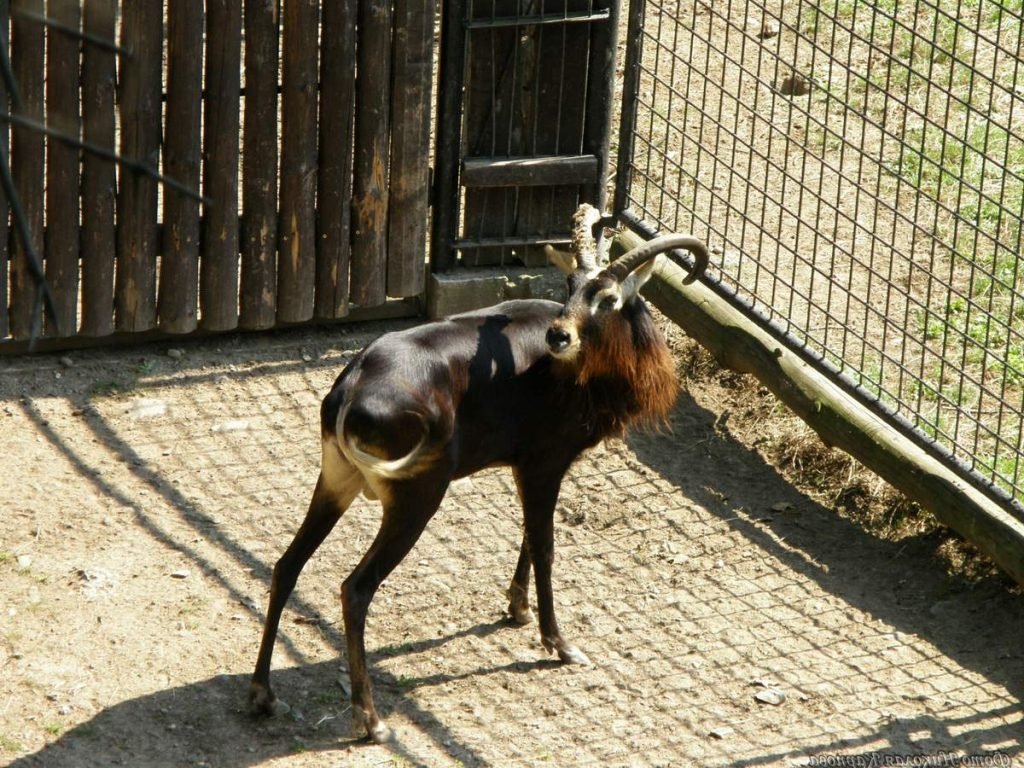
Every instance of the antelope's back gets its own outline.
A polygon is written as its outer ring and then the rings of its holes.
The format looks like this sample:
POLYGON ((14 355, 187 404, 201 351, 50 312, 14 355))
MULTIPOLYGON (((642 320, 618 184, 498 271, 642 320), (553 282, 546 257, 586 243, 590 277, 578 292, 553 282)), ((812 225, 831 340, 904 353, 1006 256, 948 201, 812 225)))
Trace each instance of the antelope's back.
POLYGON ((517 399, 514 393, 525 384, 524 376, 539 364, 546 365, 549 357, 544 333, 561 310, 561 304, 543 300, 513 300, 488 308, 455 315, 446 319, 383 335, 371 343, 346 366, 323 401, 321 412, 324 433, 335 432, 338 415, 346 405, 357 399, 371 407, 376 402, 383 409, 407 408, 426 413, 433 420, 452 421, 469 408, 471 418, 487 420, 486 412, 494 403, 505 401, 507 406, 517 399))

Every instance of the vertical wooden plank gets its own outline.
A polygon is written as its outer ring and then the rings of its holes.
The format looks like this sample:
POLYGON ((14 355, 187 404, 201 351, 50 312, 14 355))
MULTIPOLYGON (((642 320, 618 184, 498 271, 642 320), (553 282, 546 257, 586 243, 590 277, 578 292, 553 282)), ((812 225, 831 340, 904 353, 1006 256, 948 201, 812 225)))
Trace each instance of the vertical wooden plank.
POLYGON ((315 317, 326 319, 341 317, 348 313, 349 277, 351 254, 351 219, 357 0, 324 3, 321 30, 321 71, 320 138, 318 188, 316 284, 315 317))
MULTIPOLYGON (((5 338, 9 333, 8 307, 10 294, 8 288, 10 251, 9 246, 9 205, 5 191, 0 187, 0 339, 5 338)), ((6 45, 9 41, 10 21, 9 12, 0 13, 0 38, 6 45)), ((5 123, 0 126, 0 152, 7 152, 9 147, 9 125, 5 123)), ((2 78, 0 78, 0 109, 10 112, 8 93, 2 78)))
MULTIPOLYGON (((12 130, 11 170, 33 243, 42 258, 43 252, 44 198, 44 139, 38 131, 17 127, 12 130)), ((44 106, 44 61, 45 39, 43 26, 38 22, 20 15, 12 15, 12 66, 19 85, 24 115, 39 122, 43 122, 44 106)), ((31 334, 35 284, 28 269, 25 248, 16 236, 11 268, 10 333, 16 338, 28 338, 31 334)), ((42 0, 12 0, 12 8, 40 17, 45 10, 42 0)))
POLYGON ((357 64, 358 73, 356 103, 355 152, 352 210, 353 228, 353 244, 351 278, 351 300, 363 307, 383 304, 386 298, 386 268, 390 119, 392 8, 390 0, 360 0, 358 17, 359 37, 357 64))
POLYGON ((240 326, 249 329, 269 328, 275 324, 277 297, 277 221, 278 101, 279 3, 275 0, 245 0, 245 114, 242 161, 242 218, 240 326))
POLYGON ((317 38, 319 3, 315 0, 289 0, 284 6, 284 49, 282 101, 283 125, 280 196, 278 287, 278 320, 282 322, 299 322, 308 320, 313 316, 315 265, 315 213, 316 174, 317 38))
MULTIPOLYGON (((204 0, 168 0, 167 84, 164 159, 164 173, 192 189, 198 190, 200 179, 200 123, 202 111, 202 53, 204 22, 204 0)), ((197 328, 198 276, 200 229, 199 203, 175 190, 165 189, 158 304, 159 327, 171 333, 189 333, 197 328)))
POLYGON ((460 192, 458 179, 463 133, 463 107, 466 57, 465 0, 445 0, 442 6, 441 43, 438 80, 439 84, 437 126, 435 133, 435 194, 432 220, 431 269, 436 272, 449 270, 456 265, 456 254, 452 246, 458 227, 460 192))
MULTIPOLYGON (((116 168, 111 162, 85 152, 82 159, 82 228, 81 237, 82 259, 82 310, 81 333, 90 336, 109 335, 113 329, 115 242, 114 218, 116 186, 116 168)), ((101 147, 113 148, 115 144, 115 123, 114 100, 116 64, 115 53, 88 45, 83 48, 82 105, 83 136, 85 141, 101 147)), ((83 28, 88 33, 107 40, 115 40, 116 0, 84 0, 83 28)))
POLYGON ((202 256, 200 270, 200 300, 201 322, 204 329, 221 331, 238 327, 238 266, 239 262, 238 193, 242 0, 207 0, 206 48, 206 90, 203 147, 204 157, 204 194, 214 202, 205 210, 202 225, 202 256))
POLYGON ((395 0, 394 57, 392 107, 393 131, 391 139, 390 208, 388 223, 387 272, 387 294, 396 297, 416 296, 424 291, 430 175, 429 165, 430 105, 433 63, 435 0, 395 0))
MULTIPOLYGON (((121 58, 119 93, 122 155, 158 168, 161 128, 162 2, 127 2, 122 5, 121 44, 131 54, 121 58)), ((117 201, 117 255, 115 309, 116 328, 121 331, 140 331, 154 328, 156 319, 156 296, 157 216, 158 186, 152 178, 136 172, 121 170, 117 201)))
MULTIPOLYGON (((46 278, 54 297, 56 316, 47 318, 46 329, 48 335, 74 336, 77 328, 79 273, 79 231, 78 227, 79 177, 79 151, 51 137, 47 142, 46 185, 46 209, 48 213, 45 240, 46 259, 45 270, 46 278)), ((49 128, 77 137, 79 132, 79 40, 51 27, 47 33, 46 121, 49 128)), ((49 0, 47 10, 50 19, 73 30, 80 27, 80 6, 78 0, 49 0)))

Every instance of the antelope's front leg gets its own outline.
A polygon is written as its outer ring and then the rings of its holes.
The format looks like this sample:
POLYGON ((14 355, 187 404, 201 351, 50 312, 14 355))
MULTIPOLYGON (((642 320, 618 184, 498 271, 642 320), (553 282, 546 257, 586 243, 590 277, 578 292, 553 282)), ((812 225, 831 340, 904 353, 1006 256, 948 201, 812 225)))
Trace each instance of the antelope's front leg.
POLYGON ((555 614, 551 578, 554 557, 553 536, 553 517, 563 473, 530 474, 516 471, 517 486, 523 504, 526 541, 535 574, 536 593, 542 644, 548 652, 556 651, 562 662, 591 665, 591 661, 582 651, 565 641, 560 632, 555 614))

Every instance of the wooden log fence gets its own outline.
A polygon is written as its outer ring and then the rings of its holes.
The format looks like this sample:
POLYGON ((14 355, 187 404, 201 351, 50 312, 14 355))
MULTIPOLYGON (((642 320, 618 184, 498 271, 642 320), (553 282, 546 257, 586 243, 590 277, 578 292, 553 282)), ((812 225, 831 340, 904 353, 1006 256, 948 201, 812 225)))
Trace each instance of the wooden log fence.
MULTIPOLYGON (((142 164, 144 173, 23 125, 5 126, 16 187, 58 308, 44 328, 44 341, 132 334, 215 332, 337 319, 424 293, 430 197, 430 129, 436 0, 401 0, 397 3, 305 0, 167 0, 158 4, 115 0, 11 0, 12 14, 0 22, 0 35, 9 47, 24 119, 142 164), (68 29, 117 44, 120 51, 86 42, 68 29), (194 195, 160 184, 156 172, 172 178, 194 195), (47 14, 60 28, 42 23, 47 14)), ((22 248, 8 230, 7 201, 0 196, 0 349, 14 349, 32 334, 35 291, 22 248)))

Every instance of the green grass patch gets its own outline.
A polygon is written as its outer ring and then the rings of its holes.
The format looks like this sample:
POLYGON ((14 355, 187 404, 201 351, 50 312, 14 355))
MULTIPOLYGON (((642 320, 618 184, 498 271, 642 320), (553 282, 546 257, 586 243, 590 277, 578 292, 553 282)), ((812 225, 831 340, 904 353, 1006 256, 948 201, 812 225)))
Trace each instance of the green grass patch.
MULTIPOLYGON (((832 34, 858 20, 858 35, 871 40, 850 42, 870 52, 847 92, 847 107, 883 127, 891 148, 879 161, 891 179, 880 181, 879 196, 896 198, 911 193, 919 222, 933 231, 931 307, 914 313, 907 335, 924 339, 929 352, 945 362, 926 366, 922 381, 905 384, 899 399, 922 404, 918 427, 945 444, 951 439, 971 444, 964 425, 999 409, 981 403, 982 391, 971 379, 1002 395, 1008 409, 1020 402, 1024 379, 1024 352, 1019 335, 1024 313, 1024 266, 1021 262, 1022 224, 1024 217, 1024 141, 1019 123, 1024 76, 1016 55, 1024 11, 1023 0, 964 0, 956 5, 875 3, 841 0, 806 10, 801 23, 808 34, 832 34), (957 436, 945 432, 950 421, 959 424, 957 436), (962 419, 948 417, 954 406, 962 409, 962 419)), ((975 458, 976 465, 1006 487, 1022 484, 1020 455, 975 458)), ((997 440, 1013 446, 1006 415, 978 430, 1004 430, 997 440)), ((857 377, 869 392, 881 376, 867 364, 857 377)))

